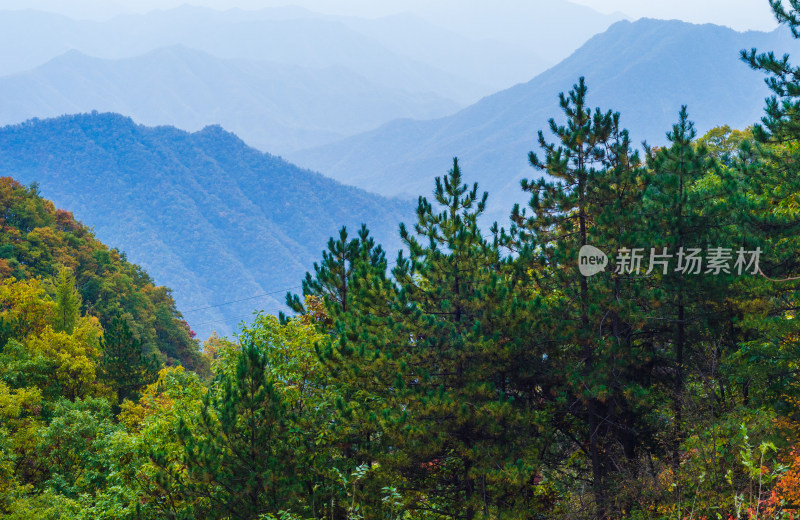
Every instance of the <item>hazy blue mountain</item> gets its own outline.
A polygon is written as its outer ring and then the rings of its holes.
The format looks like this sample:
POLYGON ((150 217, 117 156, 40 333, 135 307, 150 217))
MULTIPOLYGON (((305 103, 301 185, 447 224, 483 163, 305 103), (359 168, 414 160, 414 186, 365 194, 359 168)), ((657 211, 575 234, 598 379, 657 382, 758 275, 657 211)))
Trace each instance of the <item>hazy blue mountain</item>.
MULTIPOLYGON (((593 35, 604 30, 616 21, 625 17, 621 14, 604 15, 586 6, 563 0, 497 0, 490 2, 482 0, 351 0, 340 2, 322 0, 190 0, 190 4, 222 10, 237 7, 253 11, 268 8, 273 10, 290 9, 297 13, 298 8, 340 16, 376 18, 409 13, 425 19, 435 25, 474 40, 491 39, 516 45, 539 52, 543 49, 555 63, 559 61, 593 35)), ((107 0, 0 0, 0 9, 36 9, 61 13, 72 17, 105 20, 114 15, 133 11, 141 13, 156 9, 172 9, 187 3, 183 0, 140 0, 136 3, 107 0)), ((413 44, 413 35, 400 35, 404 42, 413 44)))
POLYGON ((369 130, 398 117, 422 119, 450 114, 460 107, 454 102, 431 94, 411 93, 374 84, 342 67, 311 69, 287 65, 222 59, 181 47, 172 47, 155 51, 139 57, 120 60, 97 59, 72 51, 30 72, 0 78, 0 124, 15 124, 34 117, 53 117, 70 113, 101 111, 124 113, 147 125, 170 124, 189 130, 198 130, 210 124, 221 124, 254 146, 280 154, 300 148, 318 145, 369 130))
POLYGON ((14 52, 0 52, 0 75, 7 75, 35 68, 49 60, 70 50, 80 47, 85 36, 95 31, 100 24, 75 20, 59 14, 24 9, 12 11, 0 11, 0 49, 14 49, 14 52))
MULTIPOLYGON (((561 0, 526 2, 503 0, 492 2, 458 0, 373 2, 359 7, 360 12, 394 13, 390 16, 363 17, 322 14, 293 5, 285 6, 283 0, 259 5, 279 4, 254 10, 230 9, 223 11, 190 6, 154 11, 145 14, 123 15, 103 21, 77 21, 62 16, 31 11, 0 11, 0 46, 15 50, 0 56, 0 76, 28 70, 70 50, 108 59, 128 58, 163 47, 181 45, 201 50, 222 58, 268 61, 317 68, 344 66, 376 84, 416 92, 430 92, 466 104, 531 77, 558 62, 594 34, 601 32, 623 15, 603 15, 586 7, 561 0)), ((292 2, 328 12, 337 10, 327 4, 296 0, 292 2)), ((0 6, 16 4, 0 1, 0 6)), ((29 7, 41 5, 31 1, 29 7)))
MULTIPOLYGON (((459 75, 488 86, 483 94, 490 94, 518 83, 529 80, 531 76, 545 70, 560 61, 558 57, 549 52, 545 53, 539 48, 533 48, 520 44, 510 44, 494 38, 480 38, 472 32, 473 38, 466 38, 454 30, 443 28, 412 14, 405 13, 373 19, 354 17, 335 18, 352 29, 378 41, 391 51, 438 68, 454 75, 459 75)), ((587 34, 586 38, 605 28, 600 26, 597 31, 587 34)))
POLYGON ((450 117, 427 121, 398 120, 371 132, 321 147, 290 154, 290 159, 340 180, 384 195, 411 195, 429 192, 433 177, 447 171, 454 156, 459 156, 466 178, 476 180, 491 193, 491 206, 502 218, 515 201, 525 200, 519 189, 519 179, 536 175, 527 163, 527 152, 536 148, 537 130, 546 129, 549 117, 560 117, 557 94, 569 90, 581 75, 586 77, 591 105, 622 112, 622 122, 631 132, 634 142, 663 143, 682 104, 687 104, 700 133, 723 123, 743 128, 759 120, 768 91, 761 76, 739 60, 739 49, 755 47, 782 52, 800 49, 785 33, 736 32, 724 27, 645 19, 635 22, 619 22, 602 34, 593 38, 566 60, 528 82, 490 96, 450 117))
POLYGON ((309 13, 267 9, 256 11, 229 10, 224 12, 187 6, 165 11, 154 11, 144 15, 120 16, 102 25, 103 29, 111 38, 97 41, 98 48, 91 55, 112 57, 136 49, 142 51, 169 45, 180 44, 224 58, 259 60, 314 68, 341 66, 356 72, 378 85, 416 92, 430 92, 462 102, 485 92, 485 87, 463 75, 455 75, 389 50, 377 41, 351 29, 341 22, 309 13), (113 47, 108 47, 107 41, 114 41, 113 47))
POLYGON ((0 55, 0 74, 6 75, 30 69, 69 50, 77 50, 88 55, 109 59, 130 58, 164 47, 179 45, 206 52, 220 58, 270 62, 310 68, 344 67, 383 87, 418 93, 428 92, 464 103, 470 102, 492 91, 491 86, 480 81, 473 81, 463 74, 454 74, 389 50, 378 41, 348 27, 338 20, 294 9, 272 9, 249 12, 240 10, 220 11, 185 6, 174 10, 152 12, 144 15, 119 16, 105 22, 80 21, 31 11, 7 11, 0 13, 0 46, 18 50, 0 55))
POLYGON ((397 223, 413 215, 410 203, 386 199, 341 184, 248 147, 234 135, 214 126, 192 134, 169 127, 150 128, 134 124, 130 118, 112 114, 89 114, 33 121, 0 129, 0 175, 13 177, 26 184, 38 182, 42 195, 95 229, 98 238, 125 250, 130 260, 144 267, 158 283, 172 288, 180 310, 201 337, 215 330, 228 334, 233 326, 257 308, 275 312, 281 308, 285 288, 298 286, 304 273, 319 259, 328 239, 344 224, 354 232, 365 222, 381 242, 397 249, 397 223), (210 309, 194 310, 225 302, 261 295, 278 290, 277 294, 210 309))

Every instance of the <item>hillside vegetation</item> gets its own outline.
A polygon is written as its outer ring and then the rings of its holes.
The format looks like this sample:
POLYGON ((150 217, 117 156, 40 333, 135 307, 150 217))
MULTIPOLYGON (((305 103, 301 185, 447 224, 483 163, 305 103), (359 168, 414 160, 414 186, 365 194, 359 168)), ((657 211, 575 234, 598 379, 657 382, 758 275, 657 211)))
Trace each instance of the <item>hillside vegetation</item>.
POLYGON ((130 329, 131 336, 140 342, 143 353, 157 355, 160 361, 170 364, 181 364, 191 369, 202 369, 197 341, 178 311, 169 289, 155 285, 151 277, 140 267, 131 263, 116 249, 110 249, 96 239, 92 231, 76 220, 70 212, 56 209, 52 202, 41 197, 37 184, 26 187, 11 178, 3 177, 0 181, 0 275, 5 282, 2 313, 3 343, 13 338, 22 339, 27 334, 55 319, 49 299, 58 295, 65 276, 73 282, 79 306, 70 310, 96 319, 98 324, 107 330, 119 317, 130 329))
MULTIPOLYGON (((312 270, 284 295, 286 313, 260 312, 231 337, 211 336, 200 354, 167 292, 38 194, 39 187, 0 179, 3 206, 0 255, 0 520, 562 520, 792 520, 800 512, 800 68, 764 48, 739 54, 754 75, 765 74, 772 93, 760 122, 738 129, 722 125, 700 134, 685 104, 674 112, 663 143, 639 148, 627 131, 625 114, 595 103, 590 81, 580 75, 569 90, 550 100, 559 116, 544 122, 526 156, 530 169, 517 188, 526 203, 509 205, 502 222, 488 224, 489 196, 456 157, 418 199, 415 217, 399 227, 400 250, 395 256, 365 224, 336 231, 312 270)), ((0 166, 48 174, 53 184, 80 183, 87 194, 70 189, 77 202, 94 196, 97 209, 128 234, 153 222, 170 231, 164 240, 214 269, 227 259, 256 257, 263 272, 284 269, 302 240, 332 220, 390 210, 392 202, 352 190, 248 148, 218 127, 190 135, 171 128, 140 128, 120 116, 95 114, 29 123, 0 132, 0 166), (262 240, 272 228, 289 230, 267 243, 262 240), (124 193, 133 204, 117 204, 113 192, 124 193)), ((800 39, 800 0, 789 11, 773 1, 775 15, 800 39)), ((239 282, 227 277, 219 292, 229 294, 239 282)))
POLYGON ((392 249, 401 247, 396 235, 397 224, 413 211, 410 203, 390 200, 341 184, 246 146, 240 139, 216 126, 191 134, 171 127, 151 128, 135 124, 131 119, 115 114, 84 114, 0 128, 0 175, 12 176, 25 184, 38 182, 44 195, 74 213, 93 228, 99 239, 113 244, 148 271, 158 283, 173 288, 176 301, 199 336, 205 339, 215 330, 227 335, 256 308, 277 312, 282 309, 282 294, 263 295, 297 285, 332 235, 344 224, 354 232, 363 224, 368 224, 376 237, 392 249), (234 305, 210 306, 260 296, 234 305))

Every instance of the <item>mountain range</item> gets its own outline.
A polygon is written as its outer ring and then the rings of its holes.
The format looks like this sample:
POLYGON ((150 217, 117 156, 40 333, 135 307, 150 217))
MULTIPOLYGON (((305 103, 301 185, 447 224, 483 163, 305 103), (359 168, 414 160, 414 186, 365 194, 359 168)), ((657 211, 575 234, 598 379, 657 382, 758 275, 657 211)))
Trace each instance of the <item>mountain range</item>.
POLYGON ((42 194, 90 225, 99 239, 115 245, 132 261, 144 267, 158 283, 172 288, 178 307, 202 339, 215 330, 228 335, 239 321, 248 318, 257 307, 274 313, 281 310, 285 289, 296 288, 305 272, 319 259, 329 237, 335 235, 343 224, 354 234, 362 223, 368 224, 375 237, 390 250, 398 248, 397 224, 413 215, 411 204, 375 196, 299 168, 247 146, 240 139, 216 125, 191 134, 171 127, 144 127, 121 115, 95 113, 28 122, 0 129, 0 176, 10 176, 26 184, 37 183, 42 194))
POLYGON ((0 45, 20 51, 0 55, 0 75, 9 75, 29 70, 71 50, 104 59, 132 58, 164 47, 183 46, 208 53, 218 58, 266 62, 310 68, 343 67, 379 86, 417 93, 430 93, 465 104, 535 74, 555 62, 540 57, 531 51, 508 44, 472 40, 467 36, 447 31, 409 15, 376 20, 326 16, 296 8, 277 8, 254 11, 231 10, 223 11, 184 6, 176 9, 116 17, 104 22, 76 20, 53 14, 34 11, 4 11, 0 13, 0 45), (498 64, 497 56, 505 56, 498 64))
MULTIPOLYGON (((527 2, 500 0, 490 3, 474 0, 394 0, 364 2, 349 14, 342 2, 295 0, 290 7, 282 0, 259 0, 252 2, 252 10, 232 9, 223 10, 189 6, 164 9, 175 2, 157 2, 147 14, 129 14, 98 20, 85 20, 29 10, 35 8, 72 13, 82 19, 86 14, 103 12, 112 2, 64 2, 3 0, 0 5, 10 10, 0 13, 0 45, 16 50, 0 57, 0 75, 28 70, 72 49, 94 56, 112 59, 136 56, 164 46, 182 45, 208 52, 218 57, 278 62, 306 66, 345 66, 377 83, 412 91, 431 91, 462 103, 472 103, 480 97, 527 79, 561 60, 592 36, 622 18, 623 14, 603 15, 589 8, 563 0, 527 2)), ((230 3, 213 2, 218 8, 230 3)))
POLYGON ((741 129, 760 120, 768 90, 761 76, 739 60, 739 50, 755 47, 780 53, 800 50, 787 31, 741 33, 716 25, 695 25, 677 21, 644 19, 634 22, 621 21, 591 39, 567 59, 528 82, 494 94, 450 116, 427 121, 397 120, 372 131, 330 144, 289 154, 289 160, 350 184, 388 196, 409 196, 429 192, 434 177, 445 173, 457 155, 467 179, 477 181, 490 192, 490 208, 496 218, 504 219, 513 203, 525 200, 519 188, 520 179, 539 175, 527 165, 528 152, 537 148, 537 131, 548 128, 549 118, 559 119, 558 93, 568 91, 583 75, 589 88, 588 103, 593 106, 620 111, 623 126, 630 130, 634 143, 662 144, 682 105, 687 105, 700 133, 722 124, 741 129))
MULTIPOLYGON (((536 148, 536 134, 552 116, 559 120, 558 93, 566 91, 583 75, 588 80, 590 105, 619 111, 635 142, 662 144, 682 104, 686 104, 701 133, 722 123, 741 129, 759 120, 768 91, 761 77, 738 59, 739 50, 755 47, 780 53, 799 50, 786 31, 739 33, 723 27, 670 21, 620 22, 590 40, 566 60, 530 80, 487 97, 451 115, 430 119, 399 119, 370 131, 320 146, 283 153, 308 140, 329 140, 399 114, 420 118, 428 111, 453 110, 455 105, 436 94, 405 91, 359 76, 348 67, 324 68, 224 57, 180 46, 159 49, 131 58, 112 60, 88 57, 74 50, 30 72, 0 79, 0 117, 21 118, 67 111, 88 111, 90 102, 104 110, 119 110, 149 124, 177 123, 193 133, 167 126, 145 127, 122 115, 94 113, 25 122, 0 129, 0 173, 27 183, 37 182, 44 195, 94 228, 101 240, 117 245, 152 274, 157 283, 173 287, 178 305, 202 336, 216 329, 226 334, 254 307, 280 310, 283 289, 295 287, 341 224, 353 229, 366 222, 389 251, 398 249, 397 223, 414 218, 410 198, 430 193, 434 177, 444 174, 458 155, 466 179, 490 191, 490 217, 504 222, 513 203, 523 201, 519 180, 539 174, 527 166, 527 153, 536 148), (316 84, 324 93, 316 105, 304 101, 303 88, 316 84), (248 145, 269 146, 306 170, 248 145), (213 120, 243 135, 244 140, 216 125, 204 126, 213 120)), ((294 9, 268 11, 274 19, 298 20, 294 9)), ((188 28, 194 12, 202 21, 206 11, 184 8, 188 28)), ((225 15, 233 21, 244 12, 230 11, 225 15)), ((178 16, 172 10, 157 16, 178 16)))
POLYGON ((203 52, 181 47, 157 49, 139 57, 116 60, 92 58, 77 51, 71 51, 31 71, 0 78, 0 125, 13 124, 35 117, 43 118, 93 111, 125 113, 143 124, 154 125, 168 124, 195 131, 212 124, 220 124, 260 149, 280 154, 304 147, 319 145, 374 128, 396 118, 428 119, 454 113, 461 105, 433 94, 414 93, 375 84, 341 66, 315 69, 291 65, 216 58, 203 52))

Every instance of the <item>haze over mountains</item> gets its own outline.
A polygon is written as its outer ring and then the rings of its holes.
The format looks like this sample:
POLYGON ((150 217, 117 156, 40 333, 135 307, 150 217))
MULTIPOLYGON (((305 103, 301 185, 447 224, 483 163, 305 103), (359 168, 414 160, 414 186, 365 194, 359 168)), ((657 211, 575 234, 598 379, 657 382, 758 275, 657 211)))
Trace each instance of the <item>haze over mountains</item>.
MULTIPOLYGON (((220 15, 220 11, 176 9, 183 0, 169 1, 114 2, 110 0, 1 0, 0 9, 40 9, 110 23, 96 24, 86 23, 72 24, 50 18, 45 25, 23 17, 20 24, 10 12, 2 15, 11 21, 1 26, 24 53, 60 43, 60 48, 31 67, 75 47, 91 55, 118 57, 94 54, 93 49, 81 47, 93 41, 96 49, 98 32, 111 36, 109 51, 138 45, 139 53, 154 49, 153 45, 190 44, 186 37, 201 45, 203 36, 213 36, 230 24, 264 20, 310 18, 323 23, 321 33, 299 33, 300 50, 311 46, 324 56, 338 40, 327 37, 344 25, 399 54, 489 85, 496 89, 508 87, 507 74, 515 75, 515 82, 530 79, 535 72, 533 60, 555 65, 587 39, 622 18, 623 14, 604 15, 584 6, 561 0, 534 1, 498 0, 490 3, 479 0, 398 0, 333 2, 328 0, 293 0, 289 9, 285 0, 253 0, 223 1, 194 0, 192 4, 211 6, 222 11, 236 5, 249 11, 232 10, 220 15), (143 14, 109 19, 113 14, 128 13, 133 10, 143 14), (147 13, 154 9, 170 9, 167 13, 147 13), (169 12, 178 13, 177 21, 169 12)), ((263 31, 239 49, 269 53, 272 49, 263 45, 274 40, 267 31, 263 31)), ((281 56, 291 56, 290 40, 277 42, 281 56)), ((233 32, 234 43, 244 41, 233 32)), ((209 43, 219 43, 212 38, 209 43)))
POLYGON ((411 196, 429 192, 434 177, 445 173, 457 155, 466 177, 490 192, 490 207, 495 218, 504 219, 514 202, 526 201, 518 186, 521 179, 538 175, 528 166, 527 153, 537 148, 536 132, 548 128, 547 119, 560 116, 557 93, 568 91, 581 75, 587 78, 590 105, 622 112, 622 124, 630 130, 634 144, 646 140, 653 144, 663 143, 682 104, 688 105, 691 116, 701 133, 723 123, 740 129, 759 121, 768 91, 761 76, 739 60, 739 50, 755 47, 782 53, 800 50, 786 31, 740 33, 720 26, 644 19, 636 22, 618 22, 605 33, 595 36, 565 61, 529 81, 488 97, 454 115, 432 121, 396 121, 367 133, 317 148, 290 154, 290 160, 345 182, 385 195, 411 196))
MULTIPOLYGON (((0 12, 0 46, 15 51, 0 54, 0 124, 16 124, 33 117, 50 117, 93 110, 126 113, 147 124, 171 124, 194 131, 208 124, 221 123, 264 151, 279 154, 319 145, 375 128, 397 118, 427 119, 448 115, 486 95, 529 78, 556 62, 552 52, 546 58, 529 45, 474 36, 470 31, 448 30, 407 12, 377 19, 319 14, 299 7, 278 7, 248 11, 233 9, 224 11, 185 6, 174 9, 114 17, 106 21, 76 20, 57 14, 26 10, 0 12)), ((587 37, 606 26, 612 18, 588 16, 594 12, 564 2, 562 11, 585 13, 575 33, 587 37)))
MULTIPOLYGON (((313 68, 344 67, 378 85, 415 92, 429 92, 463 103, 473 102, 482 96, 526 79, 557 61, 552 58, 544 58, 528 48, 503 42, 478 40, 434 26, 409 14, 374 20, 357 18, 325 16, 297 8, 279 8, 250 11, 233 10, 221 11, 184 6, 173 10, 117 17, 105 22, 78 21, 57 15, 32 11, 4 11, 0 17, 0 45, 21 51, 0 55, 0 74, 7 75, 28 70, 70 50, 77 50, 90 56, 109 59, 130 58, 159 48, 180 45, 206 52, 220 58, 265 61, 313 68)), ((595 31, 586 31, 587 38, 595 31)))
POLYGON ((399 89, 376 85, 343 67, 313 69, 290 65, 222 59, 183 47, 171 47, 156 50, 139 57, 117 60, 91 58, 76 51, 71 51, 29 72, 0 78, 0 124, 12 124, 36 117, 43 118, 95 110, 123 113, 147 125, 171 124, 193 132, 211 124, 221 124, 241 137, 250 145, 279 154, 310 146, 322 144, 374 128, 385 122, 398 118, 426 119, 451 114, 460 107, 456 103, 433 94, 412 94, 399 89))
POLYGON ((38 121, 0 129, 0 176, 10 176, 26 184, 37 182, 43 196, 70 210, 96 231, 98 238, 127 253, 130 260, 143 266, 159 284, 172 288, 181 311, 203 340, 214 330, 228 335, 239 321, 249 317, 255 308, 275 313, 283 308, 284 289, 299 285, 305 272, 319 259, 329 237, 346 224, 354 235, 361 223, 367 223, 376 238, 390 250, 399 247, 397 224, 413 215, 411 204, 389 200, 343 185, 246 146, 240 139, 216 126, 191 134, 169 127, 150 128, 134 124, 129 118, 112 114, 93 114, 38 121), (235 305, 211 306, 240 299, 246 300, 235 305), (268 292, 270 296, 247 299, 268 292))
POLYGON ((220 11, 190 7, 121 16, 105 21, 81 21, 34 11, 7 11, 0 16, 0 43, 20 51, 0 54, 0 100, 0 125, 40 119, 0 130, 0 174, 39 184, 43 194, 97 230, 100 239, 127 252, 160 282, 173 288, 179 305, 202 337, 215 329, 226 334, 255 307, 279 310, 283 294, 221 307, 212 306, 298 285, 330 237, 345 223, 352 229, 366 221, 389 250, 398 247, 396 223, 413 219, 411 203, 383 198, 396 195, 406 200, 431 192, 434 177, 444 175, 458 155, 467 180, 490 191, 490 217, 504 222, 513 203, 524 200, 518 181, 538 174, 527 166, 527 152, 536 148, 536 133, 559 113, 557 96, 585 75, 591 105, 619 110, 635 142, 661 143, 684 103, 701 132, 720 124, 743 128, 760 119, 767 90, 760 76, 738 60, 739 49, 755 47, 780 53, 800 50, 786 33, 739 33, 723 27, 654 20, 622 21, 593 37, 567 59, 544 71, 564 52, 623 16, 604 16, 568 2, 464 2, 444 1, 435 3, 407 2, 412 12, 374 18, 315 13, 299 7, 220 11), (507 24, 473 24, 489 10, 499 10, 507 24), (278 159, 278 155, 359 189, 347 187, 278 159), (42 118, 98 110, 123 115, 92 114, 47 120, 42 118), (139 127, 124 115, 146 125, 175 125, 181 129, 139 127))
POLYGON ((189 6, 91 21, 29 10, 3 12, 0 18, 0 44, 16 52, 0 53, 0 124, 15 124, 35 117, 39 120, 0 130, 0 173, 40 185, 42 193, 95 228, 101 239, 125 251, 160 282, 173 288, 181 309, 202 337, 214 329, 226 333, 255 306, 280 308, 283 294, 238 305, 192 310, 296 285, 339 226, 370 222, 378 239, 391 249, 397 246, 396 223, 411 216, 411 204, 392 201, 344 187, 251 149, 236 137, 208 124, 221 124, 261 150, 281 154, 338 140, 399 118, 425 120, 447 115, 483 96, 533 76, 622 15, 605 16, 568 2, 555 1, 538 7, 504 1, 493 8, 520 19, 538 11, 542 30, 534 32, 516 21, 513 29, 474 25, 487 13, 482 2, 459 2, 456 16, 424 2, 374 18, 316 13, 298 6, 222 11, 189 6), (173 129, 140 127, 124 117, 98 114, 42 120, 49 117, 96 111, 121 113, 147 125, 175 125, 194 134, 173 129), (571 16, 572 35, 556 34, 555 22, 571 16), (544 39, 550 40, 545 57, 539 52, 544 39))

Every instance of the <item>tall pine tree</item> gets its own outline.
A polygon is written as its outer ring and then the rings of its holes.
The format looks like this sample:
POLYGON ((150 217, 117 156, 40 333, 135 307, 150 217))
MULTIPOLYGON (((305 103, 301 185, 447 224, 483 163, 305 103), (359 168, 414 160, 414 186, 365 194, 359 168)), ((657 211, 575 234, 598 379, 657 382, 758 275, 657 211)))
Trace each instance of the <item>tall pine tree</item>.
POLYGON ((193 429, 182 419, 177 434, 184 449, 185 471, 176 470, 167 453, 152 453, 152 459, 161 470, 157 480, 167 496, 177 496, 183 499, 163 503, 163 512, 170 519, 220 519, 255 520, 267 515, 295 509, 297 497, 296 469, 288 440, 288 419, 284 402, 268 376, 267 355, 253 344, 247 344, 241 349, 234 372, 219 375, 205 397, 201 415, 193 429))
POLYGON ((611 473, 625 470, 635 477, 638 448, 652 442, 652 404, 646 397, 648 388, 653 384, 654 364, 650 345, 643 341, 648 332, 640 305, 643 296, 635 276, 612 260, 606 271, 590 278, 579 272, 579 254, 586 245, 600 248, 613 255, 614 251, 636 246, 641 237, 639 225, 644 174, 638 155, 631 150, 628 133, 620 127, 620 116, 616 113, 590 109, 586 102, 587 87, 582 77, 570 93, 560 95, 560 105, 567 119, 563 126, 550 119, 550 129, 557 141, 550 143, 540 131, 539 142, 544 158, 531 151, 530 164, 545 174, 535 182, 523 181, 523 189, 532 194, 527 209, 513 208, 511 232, 503 240, 518 253, 519 271, 530 273, 532 292, 540 303, 540 311, 530 316, 531 325, 547 346, 548 396, 555 426, 566 441, 550 459, 556 472, 574 449, 584 454, 588 462, 597 518, 604 518, 625 509, 634 501, 615 488, 611 473))
POLYGON ((54 298, 56 305, 53 322, 55 332, 61 332, 72 333, 79 317, 82 300, 80 294, 77 289, 75 278, 71 270, 63 266, 58 272, 55 282, 55 293, 54 298))
POLYGON ((519 509, 532 518, 536 511, 535 484, 539 447, 534 434, 545 427, 545 421, 527 407, 533 400, 520 395, 508 382, 524 354, 512 333, 521 315, 514 312, 520 305, 512 288, 508 265, 501 256, 497 242, 483 238, 478 221, 484 212, 487 194, 479 195, 478 186, 465 185, 457 159, 452 170, 443 178, 437 178, 433 204, 421 196, 413 231, 401 225, 401 236, 410 251, 407 258, 401 255, 393 272, 395 283, 380 277, 362 286, 359 295, 368 301, 380 295, 388 299, 382 312, 365 313, 353 312, 343 315, 337 324, 337 334, 327 355, 329 361, 350 367, 351 384, 374 395, 387 407, 376 417, 385 450, 377 455, 382 468, 395 472, 406 484, 411 510, 435 512, 453 518, 485 518, 519 509))

